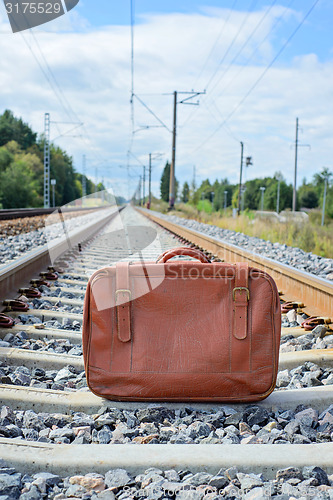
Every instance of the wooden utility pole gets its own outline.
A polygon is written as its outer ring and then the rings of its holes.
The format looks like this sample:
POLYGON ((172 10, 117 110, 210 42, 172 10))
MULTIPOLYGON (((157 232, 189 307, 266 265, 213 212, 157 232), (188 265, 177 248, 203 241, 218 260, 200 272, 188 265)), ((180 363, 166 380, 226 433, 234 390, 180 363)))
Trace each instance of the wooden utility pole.
POLYGON ((173 95, 174 97, 173 122, 173 128, 172 151, 172 159, 170 169, 169 195, 169 209, 172 209, 174 207, 175 199, 175 174, 176 152, 176 147, 177 125, 177 98, 179 94, 188 94, 188 97, 186 97, 179 102, 179 104, 195 105, 199 105, 199 102, 194 103, 189 101, 195 97, 201 94, 205 94, 206 92, 202 92, 188 91, 184 92, 174 91, 173 95))
POLYGON ((174 100, 173 123, 173 128, 172 151, 172 159, 170 168, 170 172, 169 195, 169 207, 172 208, 174 207, 175 197, 175 168, 176 148, 176 144, 177 122, 177 91, 174 91, 174 100))
POLYGON ((295 145, 295 157, 294 176, 293 196, 292 207, 292 211, 296 211, 297 190, 297 167, 298 147, 298 133, 299 127, 298 122, 298 118, 296 118, 296 126, 295 145))
POLYGON ((146 168, 144 164, 143 167, 143 207, 145 204, 145 191, 146 175, 146 168))
POLYGON ((299 120, 300 119, 296 118, 296 124, 295 145, 295 158, 294 177, 293 196, 292 207, 292 211, 296 211, 297 197, 297 172, 298 152, 298 148, 301 147, 307 147, 311 150, 311 146, 308 144, 299 144, 298 134, 299 130, 299 120))
POLYGON ((152 156, 150 152, 149 155, 149 202, 149 210, 151 207, 151 175, 152 167, 151 156, 152 156))
POLYGON ((243 162, 243 157, 244 147, 243 142, 240 142, 241 146, 241 154, 240 173, 239 187, 238 200, 238 215, 240 214, 241 208, 241 199, 242 181, 243 162))

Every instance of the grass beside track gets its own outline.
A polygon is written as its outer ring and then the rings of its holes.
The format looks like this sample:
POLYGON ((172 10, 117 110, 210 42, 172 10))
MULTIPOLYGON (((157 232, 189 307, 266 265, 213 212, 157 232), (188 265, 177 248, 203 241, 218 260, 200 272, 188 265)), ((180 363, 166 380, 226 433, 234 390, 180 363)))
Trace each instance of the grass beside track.
POLYGON ((309 222, 300 224, 290 222, 286 223, 279 223, 271 221, 254 220, 254 212, 246 212, 237 218, 233 218, 229 208, 227 211, 226 216, 219 212, 213 212, 211 215, 204 211, 200 211, 195 207, 191 205, 182 203, 175 205, 175 210, 168 212, 168 206, 164 201, 156 200, 152 205, 152 209, 163 213, 196 220, 208 224, 214 225, 221 228, 243 233, 247 235, 256 237, 273 242, 277 242, 290 246, 297 247, 307 252, 311 252, 322 257, 333 258, 333 221, 328 222, 323 228, 320 224, 321 218, 321 214, 315 212, 310 214, 309 222))

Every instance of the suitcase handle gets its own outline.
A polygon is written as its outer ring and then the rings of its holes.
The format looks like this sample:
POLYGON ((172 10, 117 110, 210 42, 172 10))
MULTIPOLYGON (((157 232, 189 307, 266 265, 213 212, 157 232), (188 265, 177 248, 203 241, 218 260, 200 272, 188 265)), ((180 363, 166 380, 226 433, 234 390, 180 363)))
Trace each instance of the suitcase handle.
POLYGON ((204 263, 208 263, 212 262, 204 255, 204 253, 198 250, 192 248, 186 247, 179 247, 167 251, 160 255, 157 260, 156 263, 165 263, 172 258, 179 255, 187 256, 195 258, 199 260, 200 262, 204 263))

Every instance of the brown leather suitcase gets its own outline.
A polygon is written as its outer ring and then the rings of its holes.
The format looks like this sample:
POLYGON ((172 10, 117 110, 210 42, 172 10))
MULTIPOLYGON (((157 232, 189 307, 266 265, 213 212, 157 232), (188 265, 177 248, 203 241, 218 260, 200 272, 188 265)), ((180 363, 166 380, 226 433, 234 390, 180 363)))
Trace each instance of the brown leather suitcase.
POLYGON ((281 324, 281 310, 278 292, 274 280, 263 271, 249 267, 246 263, 229 264, 217 262, 210 263, 202 252, 184 247, 167 251, 154 263, 135 263, 121 262, 112 267, 99 270, 90 278, 85 297, 83 331, 83 349, 86 375, 89 388, 97 395, 110 399, 128 401, 204 401, 225 402, 258 401, 268 396, 275 387, 278 364, 281 324), (199 260, 170 260, 174 255, 189 255, 199 260))

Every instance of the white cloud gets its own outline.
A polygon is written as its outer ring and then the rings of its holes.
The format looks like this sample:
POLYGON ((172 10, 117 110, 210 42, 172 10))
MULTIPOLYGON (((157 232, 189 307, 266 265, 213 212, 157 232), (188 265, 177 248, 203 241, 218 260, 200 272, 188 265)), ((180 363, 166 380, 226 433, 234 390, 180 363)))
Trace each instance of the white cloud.
MULTIPOLYGON (((241 139, 245 144, 245 155, 252 155, 254 166, 247 170, 247 177, 271 175, 281 169, 290 182, 292 178, 295 117, 299 117, 302 130, 299 141, 311 144, 311 151, 301 148, 299 158, 299 178, 308 177, 330 163, 331 151, 330 135, 333 128, 332 98, 333 62, 320 63, 314 53, 297 57, 289 65, 276 63, 227 123, 228 129, 222 127, 212 139, 196 150, 233 110, 262 73, 283 42, 278 40, 277 32, 271 33, 277 19, 285 12, 285 20, 295 20, 299 14, 279 6, 271 10, 260 27, 247 44, 241 59, 235 61, 215 89, 202 98, 199 108, 179 105, 176 173, 179 181, 191 180, 194 163, 200 179, 229 177, 232 182, 237 182, 241 139), (257 47, 256 57, 239 73, 241 66, 257 47)), ((88 28, 86 21, 73 14, 55 21, 65 29, 55 34, 51 22, 48 30, 36 29, 34 33, 46 59, 72 107, 85 124, 91 139, 61 138, 56 142, 75 157, 76 167, 80 170, 82 154, 87 154, 89 174, 94 178, 96 155, 107 160, 99 169, 99 175, 108 181, 114 179, 122 193, 127 196, 128 186, 126 171, 117 167, 126 164, 130 135, 130 29, 123 26, 108 26, 98 29, 88 28)), ((245 13, 233 12, 201 76, 197 78, 222 28, 228 10, 216 9, 199 14, 174 14, 145 16, 135 30, 135 87, 138 94, 171 129, 173 95, 141 95, 193 89, 202 91, 243 23, 245 13)), ((0 10, 0 48, 3 60, 0 69, 1 93, 1 110, 9 108, 42 133, 44 112, 50 111, 52 121, 69 121, 23 38, 31 47, 47 72, 34 38, 28 33, 11 35, 5 18, 0 10)), ((162 127, 135 133, 133 152, 143 161, 148 161, 148 152, 165 152, 164 160, 171 157, 171 134, 162 127)), ((219 78, 252 32, 263 15, 261 11, 250 14, 240 36, 235 42, 217 76, 219 78)), ((157 124, 153 117, 135 100, 136 127, 157 124)), ((153 188, 157 194, 162 164, 153 173, 153 188)), ((56 124, 52 124, 52 137, 59 135, 56 124)), ((129 185, 133 192, 138 182, 134 178, 129 185)), ((71 125, 57 125, 63 133, 71 125)))

